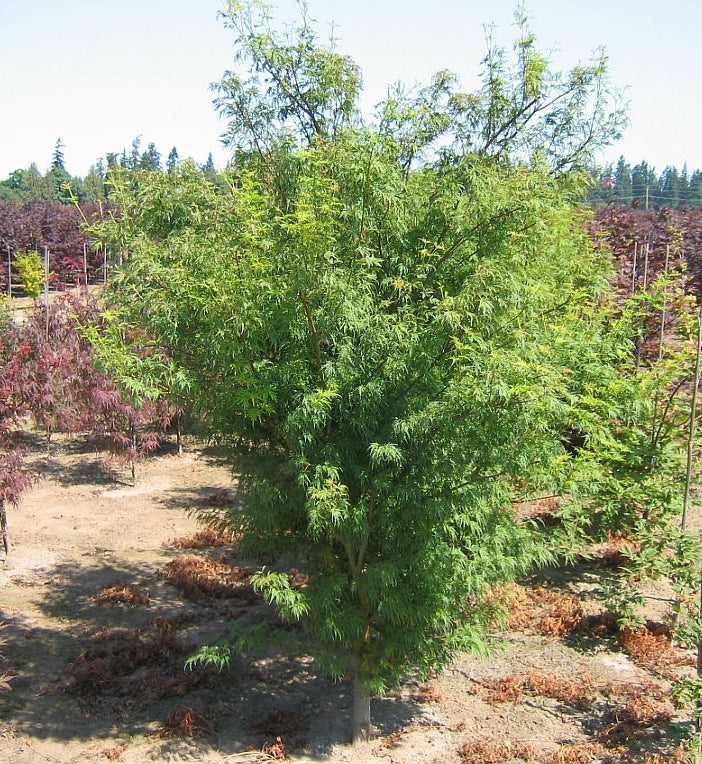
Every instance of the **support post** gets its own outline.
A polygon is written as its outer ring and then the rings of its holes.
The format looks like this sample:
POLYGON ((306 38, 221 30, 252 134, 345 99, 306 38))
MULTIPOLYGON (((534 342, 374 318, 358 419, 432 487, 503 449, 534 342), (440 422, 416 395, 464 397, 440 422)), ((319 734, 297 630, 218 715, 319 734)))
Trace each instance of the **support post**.
POLYGON ((692 464, 694 452, 694 442, 696 426, 696 413, 702 351, 702 294, 699 299, 700 303, 698 315, 697 349, 693 385, 690 418, 687 445, 687 459, 685 483, 682 514, 681 521, 681 528, 685 531, 687 520, 687 513, 689 502, 692 477, 692 464))

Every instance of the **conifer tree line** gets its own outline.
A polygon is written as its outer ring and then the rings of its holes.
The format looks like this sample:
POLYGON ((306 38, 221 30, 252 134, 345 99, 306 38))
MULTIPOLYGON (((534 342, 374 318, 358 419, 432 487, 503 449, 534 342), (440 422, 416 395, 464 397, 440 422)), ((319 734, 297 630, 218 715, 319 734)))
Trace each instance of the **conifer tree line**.
MULTIPOLYGON (((154 143, 149 142, 146 149, 142 149, 141 138, 137 136, 132 142, 130 150, 124 149, 119 153, 109 152, 93 164, 85 177, 73 176, 67 171, 64 150, 65 146, 59 137, 55 146, 49 168, 43 175, 35 161, 27 168, 13 170, 5 180, 0 180, 0 202, 37 203, 55 202, 69 204, 76 200, 82 203, 102 203, 110 198, 111 188, 110 178, 118 173, 143 171, 172 172, 181 162, 177 149, 173 147, 164 159, 154 143)), ((217 176, 211 152, 206 162, 198 167, 213 181, 217 176)))
MULTIPOLYGON (((54 149, 49 169, 43 176, 35 162, 25 169, 16 169, 0 182, 0 204, 8 202, 30 203, 43 202, 56 202, 67 204, 76 199, 82 203, 100 203, 110 199, 112 186, 111 177, 118 173, 148 171, 172 173, 181 162, 177 149, 174 145, 164 160, 155 143, 149 142, 146 149, 142 149, 141 138, 137 136, 132 142, 130 151, 123 149, 121 153, 107 152, 104 158, 99 158, 85 177, 73 176, 66 170, 64 146, 59 138, 54 149)), ((591 174, 593 183, 587 201, 599 205, 615 204, 620 206, 633 205, 648 209, 696 207, 702 206, 702 170, 696 169, 690 173, 687 163, 680 169, 672 165, 667 166, 659 173, 645 159, 633 166, 622 155, 616 165, 608 164, 593 169, 591 174)), ((208 179, 224 190, 226 184, 210 153, 205 163, 198 166, 208 179)))
POLYGON ((674 208, 688 207, 692 209, 702 206, 702 171, 696 169, 690 173, 686 163, 680 170, 674 166, 668 166, 660 173, 645 161, 640 162, 632 167, 622 155, 615 166, 608 165, 593 172, 595 182, 590 195, 590 201, 599 205, 614 204, 621 206, 632 205, 647 209, 674 208))

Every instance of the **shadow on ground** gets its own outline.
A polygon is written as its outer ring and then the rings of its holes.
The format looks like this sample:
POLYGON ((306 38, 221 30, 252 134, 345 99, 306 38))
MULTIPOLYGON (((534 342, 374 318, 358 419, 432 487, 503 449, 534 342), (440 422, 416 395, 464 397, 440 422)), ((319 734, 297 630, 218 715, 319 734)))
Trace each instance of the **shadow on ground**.
MULTIPOLYGON (((286 657, 271 645, 258 660, 236 658, 224 672, 201 668, 187 672, 183 662, 200 645, 214 641, 233 621, 257 620, 274 631, 281 627, 264 603, 232 598, 193 602, 183 598, 158 570, 126 565, 115 560, 90 558, 78 564, 61 564, 43 569, 20 583, 12 581, 11 570, 3 586, 28 586, 35 592, 30 613, 15 614, 0 607, 0 622, 5 622, 3 654, 15 677, 11 691, 0 694, 0 729, 42 741, 128 740, 136 736, 152 736, 153 744, 166 750, 177 746, 178 734, 194 724, 190 731, 202 736, 194 744, 200 750, 216 749, 223 754, 258 749, 281 738, 289 751, 304 751, 306 755, 323 756, 336 744, 348 742, 352 702, 349 682, 336 683, 316 672, 309 658, 286 657), (140 602, 100 602, 100 594, 121 588, 126 592, 141 593, 140 602), (184 713, 191 712, 186 725, 184 713)), ((381 736, 401 730, 418 712, 417 704, 387 698, 374 703, 374 721, 381 736)))

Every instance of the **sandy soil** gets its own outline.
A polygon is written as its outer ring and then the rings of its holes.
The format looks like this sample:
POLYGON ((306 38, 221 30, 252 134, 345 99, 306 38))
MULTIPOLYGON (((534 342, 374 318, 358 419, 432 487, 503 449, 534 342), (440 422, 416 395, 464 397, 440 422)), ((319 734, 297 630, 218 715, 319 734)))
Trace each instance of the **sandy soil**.
MULTIPOLYGON (((213 763, 266 761, 286 756, 296 761, 428 763, 493 762, 588 762, 671 761, 689 722, 689 711, 675 711, 668 698, 672 674, 691 670, 689 656, 678 651, 665 670, 633 659, 605 629, 546 636, 524 622, 502 636, 505 646, 486 659, 461 656, 450 669, 429 683, 410 681, 386 698, 373 700, 374 741, 362 747, 349 747, 350 688, 317 673, 310 659, 290 659, 271 647, 260 659, 239 659, 220 675, 212 671, 184 672, 183 660, 195 647, 211 640, 234 618, 276 626, 275 617, 246 585, 247 566, 227 547, 182 548, 174 539, 192 539, 200 527, 188 510, 235 499, 236 487, 229 469, 216 453, 191 442, 181 458, 166 450, 143 462, 136 488, 103 471, 102 458, 85 438, 58 439, 48 456, 33 442, 32 463, 44 476, 10 515, 11 552, 0 568, 0 622, 4 622, 1 670, 14 675, 9 692, 0 693, 0 761, 26 764, 119 761, 124 763, 194 761, 213 763), (166 576, 170 563, 219 569, 224 582, 216 597, 192 588, 183 593, 166 576)), ((551 572, 521 592, 539 591, 547 604, 564 592, 587 613, 600 613, 599 584, 607 569, 590 566, 551 572)), ((660 610, 665 596, 654 590, 651 602, 660 610)), ((538 599, 526 602, 536 615, 538 599)))

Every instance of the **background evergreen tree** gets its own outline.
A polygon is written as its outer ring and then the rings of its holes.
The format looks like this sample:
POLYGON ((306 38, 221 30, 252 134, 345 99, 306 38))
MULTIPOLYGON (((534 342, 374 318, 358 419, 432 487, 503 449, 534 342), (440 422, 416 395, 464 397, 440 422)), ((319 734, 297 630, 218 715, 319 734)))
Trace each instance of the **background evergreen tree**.
POLYGON ((51 199, 64 203, 69 203, 71 198, 71 191, 69 187, 73 181, 65 166, 63 150, 64 146, 59 137, 55 147, 50 168, 46 176, 46 180, 51 188, 51 199))
POLYGON ((663 172, 659 180, 660 193, 659 200, 662 206, 673 207, 679 206, 681 199, 681 186, 680 175, 677 168, 668 165, 663 172))
POLYGON ((32 163, 28 169, 23 173, 20 186, 23 201, 36 202, 49 201, 54 199, 55 191, 53 183, 49 182, 41 175, 36 164, 32 163))
POLYGON ((687 206, 689 203, 690 192, 689 183, 690 179, 689 178, 687 164, 684 164, 680 176, 679 206, 687 206))
POLYGON ((22 179, 25 171, 21 169, 17 169, 9 174, 8 178, 0 183, 0 202, 22 201, 22 179))
POLYGON ((161 162, 161 156, 153 142, 148 144, 147 150, 142 153, 138 165, 139 169, 153 171, 162 171, 161 162))
POLYGON ((688 193, 688 203, 691 208, 699 207, 702 206, 702 172, 699 170, 695 170, 690 177, 688 193))
POLYGON ((52 160, 50 169, 66 170, 65 166, 63 150, 64 145, 59 137, 56 143, 52 157, 52 160))
POLYGON ((630 164, 626 163, 623 156, 618 160, 614 175, 614 198, 617 204, 624 205, 630 204, 632 200, 632 181, 630 164))
POLYGON ((651 205, 651 194, 652 190, 655 186, 656 177, 654 168, 649 167, 646 161, 642 161, 632 169, 631 176, 631 191, 632 199, 637 201, 643 209, 651 205))
POLYGON ((98 203, 106 198, 105 189, 105 176, 104 165, 100 159, 97 164, 91 165, 88 173, 85 178, 84 182, 86 193, 86 200, 89 202, 98 203))
POLYGON ((169 174, 174 171, 178 164, 178 153, 174 145, 168 155, 166 165, 166 170, 169 174))

